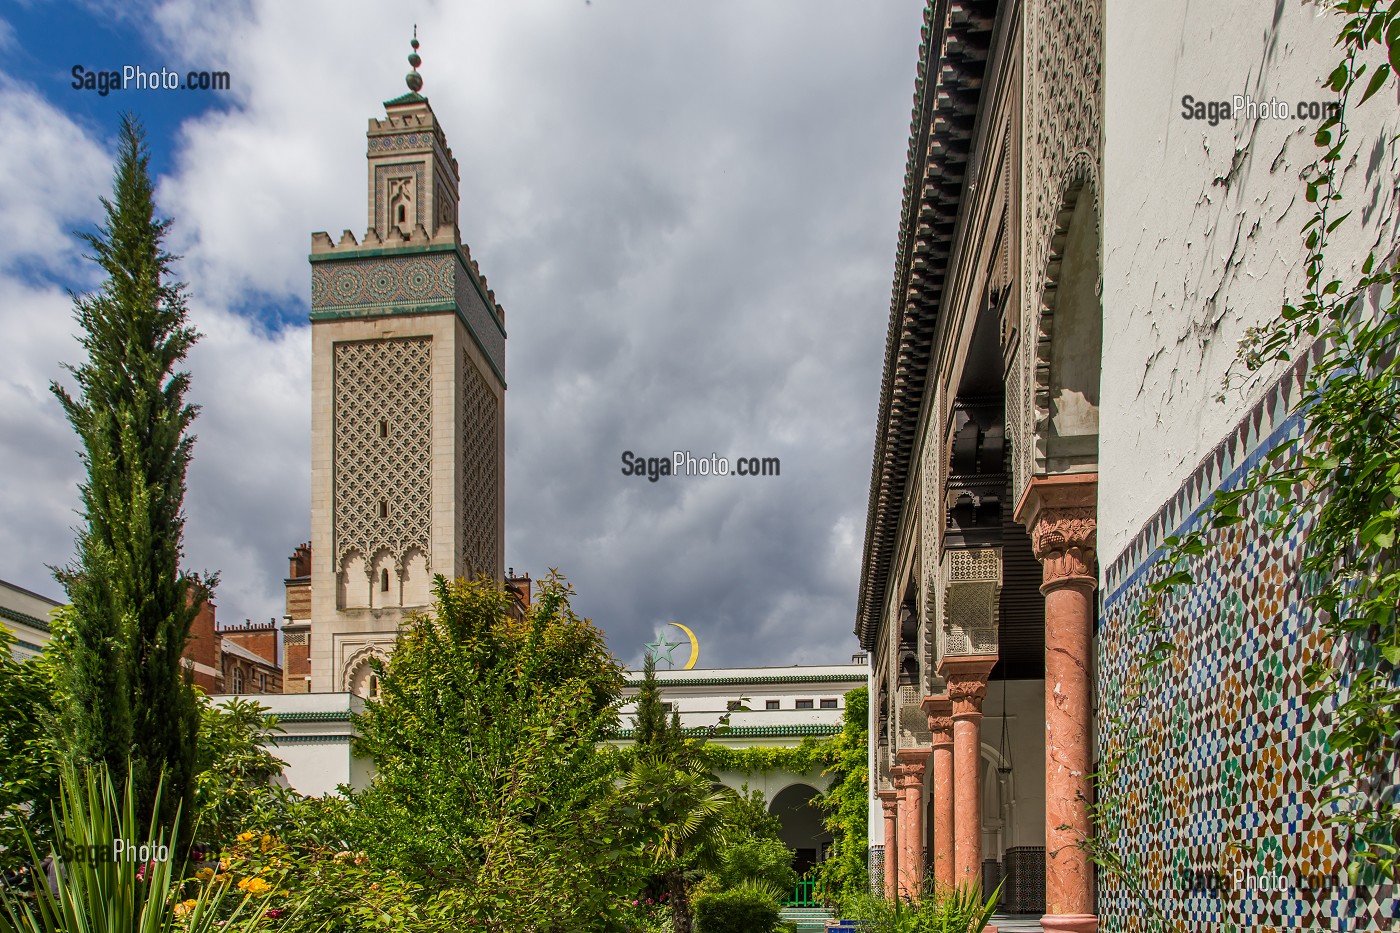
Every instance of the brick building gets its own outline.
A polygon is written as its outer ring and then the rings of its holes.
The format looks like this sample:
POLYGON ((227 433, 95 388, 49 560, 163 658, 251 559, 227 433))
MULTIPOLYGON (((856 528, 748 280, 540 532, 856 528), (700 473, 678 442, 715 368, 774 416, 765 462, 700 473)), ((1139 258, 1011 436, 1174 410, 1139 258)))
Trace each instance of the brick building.
POLYGON ((193 622, 183 655, 186 667, 191 670, 193 682, 207 694, 239 693, 244 694, 280 693, 283 689, 283 676, 278 647, 278 630, 275 621, 259 624, 247 623, 233 627, 219 629, 216 616, 217 606, 211 599, 206 601, 193 622))

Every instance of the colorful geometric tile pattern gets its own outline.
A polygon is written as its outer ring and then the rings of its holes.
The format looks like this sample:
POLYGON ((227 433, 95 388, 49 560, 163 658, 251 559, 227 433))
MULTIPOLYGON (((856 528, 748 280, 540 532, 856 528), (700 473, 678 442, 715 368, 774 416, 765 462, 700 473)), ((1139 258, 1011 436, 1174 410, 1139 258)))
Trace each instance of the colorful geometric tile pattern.
POLYGON ((1099 911, 1104 931, 1144 931, 1157 928, 1144 916, 1144 903, 1156 905, 1172 920, 1166 929, 1205 933, 1296 930, 1373 931, 1400 929, 1395 886, 1355 884, 1346 874, 1345 840, 1321 823, 1322 777, 1333 762, 1325 724, 1329 708, 1310 709, 1302 675, 1307 662, 1326 646, 1313 613, 1305 606, 1296 569, 1308 521, 1298 522, 1280 540, 1263 529, 1284 505, 1272 491, 1244 504, 1245 521, 1212 535, 1213 548, 1189 566, 1196 583, 1178 589, 1163 607, 1160 633, 1146 632, 1138 619, 1162 536, 1196 527, 1215 490, 1235 488, 1266 451, 1298 434, 1302 422, 1291 416, 1267 431, 1289 392, 1278 387, 1210 457, 1135 542, 1136 567, 1114 562, 1100 620, 1098 681, 1101 755, 1123 758, 1097 792, 1110 808, 1103 816, 1104 837, 1118 836, 1115 848, 1134 879, 1131 884, 1100 874, 1099 911), (1162 639, 1173 646, 1164 664, 1145 664, 1150 651, 1162 639), (1169 512, 1181 520, 1171 525, 1161 519, 1169 512))

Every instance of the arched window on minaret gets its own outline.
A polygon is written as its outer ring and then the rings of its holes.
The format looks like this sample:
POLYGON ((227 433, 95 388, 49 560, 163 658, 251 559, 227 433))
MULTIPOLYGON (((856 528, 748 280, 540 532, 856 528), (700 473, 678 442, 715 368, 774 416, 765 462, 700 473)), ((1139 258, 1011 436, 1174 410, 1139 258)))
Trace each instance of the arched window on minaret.
POLYGON ((413 208, 414 198, 414 179, 410 177, 390 179, 390 214, 392 225, 398 232, 410 236, 416 223, 416 213, 413 208))

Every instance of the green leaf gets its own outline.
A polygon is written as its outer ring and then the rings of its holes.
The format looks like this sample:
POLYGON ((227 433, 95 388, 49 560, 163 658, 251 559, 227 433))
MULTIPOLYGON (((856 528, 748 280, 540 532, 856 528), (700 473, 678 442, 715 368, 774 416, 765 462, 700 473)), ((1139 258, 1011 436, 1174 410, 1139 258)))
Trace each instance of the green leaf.
POLYGON ((1391 64, 1388 62, 1379 67, 1373 75, 1361 100, 1360 103, 1364 103, 1380 89, 1391 72, 1391 64))

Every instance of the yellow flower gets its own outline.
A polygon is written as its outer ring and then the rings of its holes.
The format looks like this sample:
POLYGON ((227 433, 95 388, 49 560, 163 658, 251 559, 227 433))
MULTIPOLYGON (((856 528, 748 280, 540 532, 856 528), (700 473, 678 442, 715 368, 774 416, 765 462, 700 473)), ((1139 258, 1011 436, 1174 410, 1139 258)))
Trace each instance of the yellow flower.
POLYGON ((244 843, 254 838, 255 834, 251 832, 244 831, 235 838, 238 843, 244 843))
POLYGON ((206 882, 214 876, 214 870, 207 866, 205 866, 198 869, 195 873, 195 879, 201 882, 206 882))
POLYGON ((231 879, 230 873, 226 872, 221 872, 213 876, 213 881, 220 883, 228 883, 231 879))
POLYGON ((260 878, 254 877, 247 878, 240 882, 238 886, 249 894, 255 896, 264 894, 271 890, 272 886, 266 881, 260 878))
POLYGON ((267 852, 272 846, 276 844, 276 839, 272 835, 264 834, 260 840, 260 850, 263 852, 267 852))
POLYGON ((194 909, 197 905, 196 899, 188 899, 175 906, 174 910, 176 917, 184 917, 194 909))

